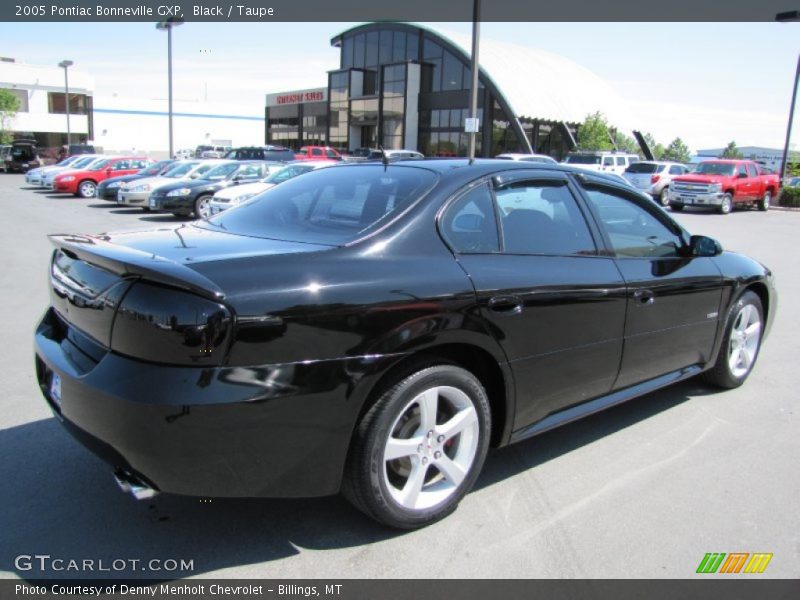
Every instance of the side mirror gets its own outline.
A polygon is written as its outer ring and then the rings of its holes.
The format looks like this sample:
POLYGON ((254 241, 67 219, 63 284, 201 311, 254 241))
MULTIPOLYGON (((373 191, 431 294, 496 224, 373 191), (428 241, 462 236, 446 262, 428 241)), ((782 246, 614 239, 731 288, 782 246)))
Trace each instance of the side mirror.
POLYGON ((690 248, 690 255, 694 257, 712 257, 717 256, 722 253, 723 250, 721 244, 716 240, 707 236, 693 235, 690 239, 689 250, 690 248))

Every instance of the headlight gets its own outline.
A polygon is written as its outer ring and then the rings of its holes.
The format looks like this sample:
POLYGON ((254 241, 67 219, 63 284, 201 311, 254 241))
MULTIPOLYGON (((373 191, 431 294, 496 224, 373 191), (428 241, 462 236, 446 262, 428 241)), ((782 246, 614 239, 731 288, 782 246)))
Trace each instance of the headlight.
POLYGON ((708 191, 711 192, 721 192, 722 190, 722 185, 719 183, 709 184, 708 191))
POLYGON ((107 185, 107 189, 117 188, 122 186, 123 184, 120 182, 112 182, 107 185))
POLYGON ((147 184, 143 184, 141 185, 137 185, 128 187, 127 190, 131 192, 142 192, 149 191, 151 187, 147 184))
POLYGON ((247 193, 235 197, 231 199, 231 203, 237 204, 243 202, 256 195, 255 193, 247 193))
POLYGON ((59 179, 59 181, 63 182, 67 182, 75 180, 75 177, 70 175, 71 176, 65 176, 59 179))
POLYGON ((179 188, 171 191, 166 194, 167 197, 188 196, 191 193, 191 189, 186 187, 182 188, 179 188))

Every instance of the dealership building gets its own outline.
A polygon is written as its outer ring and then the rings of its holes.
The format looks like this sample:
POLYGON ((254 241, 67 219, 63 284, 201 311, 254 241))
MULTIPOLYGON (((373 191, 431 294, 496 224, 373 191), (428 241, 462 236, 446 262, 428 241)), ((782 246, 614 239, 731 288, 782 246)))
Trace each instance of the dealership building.
MULTIPOLYGON (((292 146, 323 144, 349 151, 362 147, 418 150, 428 156, 465 156, 469 139, 464 132, 464 121, 468 114, 471 82, 469 40, 456 35, 446 37, 420 25, 397 23, 371 23, 352 28, 334 37, 330 43, 340 51, 339 69, 327 72, 327 85, 318 88, 267 94, 265 114, 265 142, 292 146)), ((588 70, 564 57, 523 46, 481 39, 478 108, 481 130, 477 137, 477 156, 491 157, 504 152, 537 152, 562 158, 574 145, 577 128, 588 114, 600 111, 615 125, 629 130, 630 111, 608 84, 588 70)))

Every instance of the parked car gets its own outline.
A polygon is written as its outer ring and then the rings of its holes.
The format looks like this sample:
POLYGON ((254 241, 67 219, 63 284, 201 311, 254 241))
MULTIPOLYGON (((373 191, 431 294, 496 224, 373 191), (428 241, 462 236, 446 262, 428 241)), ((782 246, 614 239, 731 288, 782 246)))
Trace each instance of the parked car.
POLYGON ((49 189, 54 190, 54 182, 57 175, 71 171, 75 171, 89 169, 110 157, 103 155, 82 155, 73 163, 65 167, 59 167, 50 169, 44 172, 41 179, 41 186, 49 189))
POLYGON ((623 177, 635 187, 651 195, 655 201, 664 206, 669 206, 668 194, 669 190, 669 185, 674 177, 687 174, 690 170, 687 166, 679 163, 656 161, 641 161, 632 164, 623 172, 623 177))
POLYGON ((615 152, 595 151, 597 152, 569 152, 562 164, 579 167, 600 172, 611 172, 620 175, 632 164, 639 161, 639 155, 615 152))
POLYGON ((385 155, 388 160, 419 159, 424 159, 425 155, 415 150, 387 149, 383 150, 379 149, 360 148, 353 151, 352 156, 343 157, 343 160, 350 162, 356 162, 370 160, 382 160, 385 155))
POLYGON ((162 185, 150 193, 148 202, 151 210, 170 212, 178 216, 193 216, 198 219, 207 218, 210 214, 209 204, 214 193, 228 186, 250 183, 263 178, 269 166, 263 161, 234 161, 224 160, 201 176, 195 179, 162 185))
POLYGON ((693 173, 674 178, 670 187, 669 205, 672 210, 679 211, 686 206, 696 206, 713 208, 722 214, 728 214, 737 206, 757 206, 760 211, 768 211, 772 199, 778 193, 780 186, 780 177, 776 174, 760 174, 757 163, 747 160, 728 160, 718 159, 700 163, 693 173))
POLYGON ((557 164, 557 161, 548 155, 538 154, 508 153, 505 153, 495 156, 496 159, 521 161, 528 162, 535 162, 542 163, 557 164))
POLYGON ((114 177, 104 180, 98 184, 96 192, 96 197, 106 200, 116 202, 119 191, 123 185, 129 183, 146 178, 162 175, 174 167, 176 159, 166 159, 154 163, 148 167, 132 174, 114 177))
POLYGON ((54 165, 35 168, 28 171, 25 175, 25 181, 27 185, 40 186, 42 185, 44 175, 52 171, 69 168, 80 160, 82 156, 76 155, 64 159, 54 165))
POLYGON ((57 175, 54 180, 54 191, 62 193, 70 193, 76 196, 87 198, 95 197, 96 189, 98 184, 108 178, 135 173, 144 168, 148 167, 153 162, 149 159, 141 156, 125 156, 121 157, 114 157, 105 159, 84 170, 73 170, 57 175))
POLYGON ((290 149, 282 146, 269 145, 265 146, 256 146, 235 148, 226 153, 224 159, 241 160, 254 160, 277 161, 289 162, 295 160, 295 153, 290 149))
POLYGON ((174 183, 178 181, 190 180, 198 178, 222 162, 218 159, 200 160, 194 159, 179 162, 166 172, 162 174, 144 178, 123 184, 118 191, 117 200, 118 204, 141 207, 146 212, 150 211, 149 198, 152 191, 163 185, 174 183))
POLYGON ((8 173, 12 172, 25 173, 29 170, 35 168, 42 166, 37 151, 37 146, 35 140, 20 139, 12 142, 10 150, 7 152, 2 165, 4 172, 8 173))
POLYGON ((342 160, 343 158, 341 154, 336 150, 327 146, 302 146, 294 156, 295 160, 321 160, 325 159, 334 160, 342 160))
POLYGON ((238 205, 278 184, 303 174, 319 168, 328 167, 339 163, 333 161, 327 160, 323 161, 299 161, 289 165, 277 164, 266 167, 270 174, 259 182, 224 188, 213 195, 209 205, 210 214, 213 215, 238 205))
POLYGON ((214 145, 210 146, 198 146, 198 148, 195 152, 195 156, 199 158, 209 159, 220 159, 232 149, 230 146, 214 145))
POLYGON ((6 164, 6 160, 10 160, 11 146, 10 144, 4 144, 0 146, 0 169, 7 173, 5 165, 6 164))
POLYGON ((186 160, 195 158, 195 150, 191 149, 181 149, 175 152, 175 160, 186 160))
POLYGON ((142 497, 161 492, 207 497, 320 496, 341 492, 367 515, 396 528, 422 527, 451 513, 479 476, 488 448, 516 442, 695 375, 726 389, 745 383, 774 320, 776 296, 772 272, 742 254, 726 252, 711 238, 689 234, 652 200, 600 174, 514 161, 460 160, 351 164, 313 171, 282 184, 256 199, 206 220, 148 231, 51 236, 55 249, 50 265, 50 305, 35 333, 36 376, 45 399, 64 427, 111 464, 122 487, 142 497))

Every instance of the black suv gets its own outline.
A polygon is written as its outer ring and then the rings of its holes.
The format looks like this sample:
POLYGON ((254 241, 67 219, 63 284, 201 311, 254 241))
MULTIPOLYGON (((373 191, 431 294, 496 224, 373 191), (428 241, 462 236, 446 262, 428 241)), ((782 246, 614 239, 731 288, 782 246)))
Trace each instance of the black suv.
POLYGON ((288 148, 281 146, 268 145, 266 146, 256 146, 235 148, 229 151, 223 158, 237 160, 259 160, 282 161, 295 161, 295 152, 288 148))

